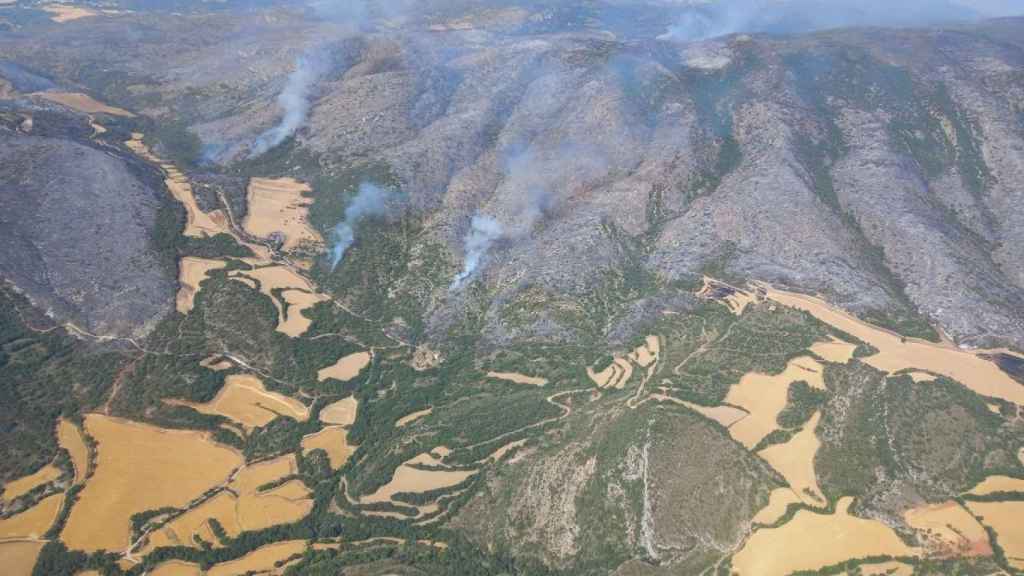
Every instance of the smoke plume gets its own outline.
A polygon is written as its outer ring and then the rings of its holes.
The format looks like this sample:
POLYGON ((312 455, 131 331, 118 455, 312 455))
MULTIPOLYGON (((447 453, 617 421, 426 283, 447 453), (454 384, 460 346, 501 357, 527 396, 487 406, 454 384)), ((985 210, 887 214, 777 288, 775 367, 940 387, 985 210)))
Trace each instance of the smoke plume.
POLYGON ((310 105, 309 99, 312 88, 329 70, 329 59, 326 51, 321 46, 307 51, 297 59, 295 70, 290 74, 284 88, 276 100, 283 113, 280 123, 261 134, 255 141, 250 151, 250 158, 258 157, 278 145, 291 136, 305 123, 310 105))
POLYGON ((344 219, 336 225, 331 234, 332 244, 330 254, 332 271, 335 269, 355 240, 355 228, 359 221, 368 216, 380 216, 386 214, 388 210, 388 202, 395 197, 394 192, 379 187, 371 183, 365 182, 360 185, 357 195, 353 198, 345 210, 344 219))
POLYGON ((452 291, 459 288, 463 282, 473 276, 485 256, 493 244, 503 236, 503 227, 498 221, 488 216, 477 215, 472 218, 470 230, 465 239, 464 244, 465 258, 462 272, 456 276, 451 286, 452 291))

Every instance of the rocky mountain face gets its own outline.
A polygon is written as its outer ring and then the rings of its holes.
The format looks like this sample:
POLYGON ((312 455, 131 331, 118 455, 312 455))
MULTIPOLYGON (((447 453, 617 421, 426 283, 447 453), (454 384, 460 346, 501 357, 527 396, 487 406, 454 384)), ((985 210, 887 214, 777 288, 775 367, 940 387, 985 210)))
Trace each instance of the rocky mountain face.
MULTIPOLYGON (((691 43, 658 38, 659 23, 648 14, 565 6, 486 7, 457 19, 437 10, 398 20, 364 22, 363 29, 286 10, 231 15, 136 16, 130 35, 111 35, 112 20, 82 20, 34 38, 12 36, 2 44, 20 60, 64 82, 103 87, 105 97, 165 120, 175 120, 202 142, 195 147, 224 171, 245 162, 251 142, 280 119, 279 96, 298 57, 316 48, 326 64, 308 87, 308 118, 288 141, 255 162, 308 178, 348 173, 358 166, 385 165, 405 195, 408 207, 422 223, 424 243, 441 248, 451 278, 461 269, 473 216, 492 217, 502 228, 483 251, 473 277, 495 295, 484 332, 497 342, 516 338, 571 339, 579 332, 559 320, 558 299, 581 300, 611 277, 649 283, 691 282, 705 271, 732 278, 762 280, 820 293, 860 314, 908 333, 926 335, 929 321, 965 345, 1024 344, 1024 262, 1020 250, 1024 122, 1023 21, 1011 19, 940 29, 858 29, 789 36, 737 35, 691 43), (529 324, 512 329, 500 312, 540 292, 547 295, 529 324), (162 48, 177 38, 189 38, 169 57, 162 48)), ((465 293, 442 283, 418 291, 429 333, 442 334, 466 304, 465 293)), ((613 313, 599 330, 606 336, 645 315, 643 303, 613 313)))

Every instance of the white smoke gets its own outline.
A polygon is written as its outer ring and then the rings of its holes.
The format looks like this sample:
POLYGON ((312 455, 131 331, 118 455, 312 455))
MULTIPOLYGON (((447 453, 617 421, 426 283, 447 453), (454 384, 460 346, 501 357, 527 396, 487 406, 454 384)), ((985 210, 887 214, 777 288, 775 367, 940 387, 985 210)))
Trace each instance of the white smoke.
POLYGON ((452 290, 458 289, 464 281, 473 276, 483 259, 494 243, 502 237, 504 233, 502 225, 496 220, 488 216, 477 215, 472 218, 470 230, 465 239, 464 244, 465 257, 462 272, 456 276, 451 285, 452 290))
POLYGON ((395 193, 377 186, 371 183, 363 182, 360 186, 357 194, 346 208, 343 220, 336 225, 331 234, 332 244, 330 252, 331 268, 335 269, 355 240, 355 227, 359 221, 368 216, 380 216, 387 213, 389 200, 395 197, 395 193))
POLYGON ((310 95, 313 87, 329 70, 329 59, 325 50, 318 47, 308 50, 297 59, 295 69, 289 76, 284 88, 277 98, 278 104, 284 113, 280 123, 262 133, 255 141, 251 148, 249 158, 255 158, 275 147, 291 136, 305 123, 310 106, 310 95))

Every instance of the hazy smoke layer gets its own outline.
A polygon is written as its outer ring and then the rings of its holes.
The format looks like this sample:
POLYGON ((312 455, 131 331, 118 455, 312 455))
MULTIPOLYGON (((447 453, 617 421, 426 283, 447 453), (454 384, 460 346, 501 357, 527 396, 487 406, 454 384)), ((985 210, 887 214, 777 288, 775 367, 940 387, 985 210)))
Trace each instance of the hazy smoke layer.
POLYGON ((370 183, 362 183, 357 194, 349 204, 345 211, 344 219, 336 225, 331 234, 332 238, 331 257, 332 271, 338 265, 354 241, 354 228, 360 220, 368 216, 378 216, 386 214, 388 209, 388 201, 394 197, 394 193, 370 183))
POLYGON ((472 218, 471 228, 464 242, 465 259, 462 272, 456 276, 451 286, 453 290, 459 288, 465 280, 474 275, 482 260, 493 244, 503 236, 503 228, 498 221, 488 216, 478 215, 472 218))
POLYGON ((314 48, 307 51, 296 60, 296 68, 289 76, 285 86, 278 98, 278 103, 283 112, 281 122, 277 125, 261 134, 254 143, 250 151, 250 158, 258 157, 278 145, 297 131, 305 122, 310 105, 309 100, 311 89, 327 71, 329 67, 329 59, 325 50, 321 48, 314 48))
MULTIPOLYGON (((904 26, 923 25, 1012 13, 1012 9, 1001 0, 903 0, 896 2, 889 0, 725 0, 703 1, 679 2, 688 6, 673 25, 659 38, 677 41, 696 41, 740 32, 794 33, 848 26, 904 26)), ((1024 9, 1017 7, 1018 12, 1024 9)))

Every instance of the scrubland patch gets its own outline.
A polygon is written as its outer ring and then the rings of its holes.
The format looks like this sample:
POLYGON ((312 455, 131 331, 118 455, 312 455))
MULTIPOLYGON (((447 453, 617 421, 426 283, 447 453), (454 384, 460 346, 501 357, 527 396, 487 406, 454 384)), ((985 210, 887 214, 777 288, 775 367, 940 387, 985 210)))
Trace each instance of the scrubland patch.
MULTIPOLYGON (((124 109, 107 105, 94 99, 88 95, 80 93, 58 92, 38 92, 33 95, 62 105, 75 110, 89 114, 93 114, 100 113, 124 117, 134 117, 134 114, 124 109)), ((65 6, 61 8, 66 8, 72 10, 80 10, 77 8, 65 6)), ((49 11, 49 7, 42 8, 49 11)))
POLYGON ((1004 502, 967 502, 966 507, 979 518, 982 524, 991 528, 995 531, 998 543, 1004 551, 1010 566, 1018 570, 1024 570, 1024 514, 1024 501, 1008 501, 1004 502))
POLYGON ((238 559, 215 565, 206 572, 206 576, 237 576, 253 572, 259 573, 275 569, 275 564, 296 555, 301 554, 305 551, 307 544, 306 540, 292 540, 266 545, 238 559))
POLYGON ((368 352, 359 352, 347 355, 341 358, 333 365, 323 368, 318 371, 318 381, 323 381, 330 378, 344 382, 355 378, 371 362, 371 354, 368 352))
POLYGON ((906 511, 903 516, 907 525, 916 530, 923 537, 924 545, 930 556, 944 557, 967 556, 988 556, 993 553, 986 531, 970 513, 954 501, 932 505, 926 505, 906 511))
POLYGON ((0 540, 6 539, 29 538, 39 538, 51 527, 61 508, 64 498, 63 494, 56 494, 47 497, 30 508, 6 519, 0 520, 0 540))
POLYGON ((993 362, 974 352, 961 349, 947 343, 933 343, 904 337, 866 323, 818 298, 765 287, 767 297, 781 304, 809 312, 819 320, 855 337, 879 350, 878 354, 862 359, 869 365, 890 374, 913 368, 943 375, 960 382, 982 396, 994 397, 1018 404, 1024 404, 1024 387, 1016 382, 993 362))
POLYGON ((881 555, 898 556, 911 556, 919 554, 917 550, 904 544, 892 529, 879 521, 856 518, 848 513, 853 498, 846 497, 839 500, 835 514, 819 514, 805 510, 799 510, 792 519, 781 527, 757 530, 733 558, 732 567, 741 576, 783 576, 801 570, 812 571, 852 558, 881 555))
POLYGON ((89 461, 89 451, 84 439, 81 431, 77 425, 66 419, 61 419, 58 424, 57 430, 58 442, 60 446, 69 452, 74 468, 74 480, 76 484, 84 481, 88 469, 89 461))
POLYGON ((219 260, 215 260, 193 257, 184 257, 179 260, 179 279, 180 287, 176 299, 176 305, 177 311, 183 314, 188 314, 193 309, 195 296, 199 293, 201 282, 206 279, 210 271, 226 267, 226 262, 219 260))
POLYGON ((276 232, 284 236, 282 250, 291 251, 303 245, 313 245, 319 249, 323 244, 323 238, 308 222, 308 211, 313 199, 303 194, 312 190, 308 185, 291 178, 251 178, 248 188, 248 213, 243 224, 244 230, 256 237, 266 239, 276 232))
POLYGON ((304 437, 300 442, 305 454, 316 449, 322 449, 327 453, 332 469, 338 469, 345 463, 354 451, 353 447, 349 446, 347 442, 347 432, 344 427, 335 425, 326 427, 318 432, 304 437))
POLYGON ((353 396, 351 396, 335 402, 325 407, 319 412, 319 420, 325 424, 333 424, 346 426, 350 426, 355 422, 358 406, 358 400, 353 396))
POLYGON ((11 542, 9 543, 0 543, 0 557, 5 574, 12 576, 31 576, 40 552, 44 544, 43 542, 11 542))
POLYGON ((7 483, 0 494, 0 499, 10 501, 23 495, 35 488, 51 482, 58 479, 61 475, 61 471, 50 463, 34 473, 7 483))
POLYGON ((233 470, 242 464, 242 457, 237 452, 212 442, 206 434, 190 431, 167 430, 143 424, 91 413, 85 420, 86 430, 98 443, 96 472, 79 495, 80 499, 72 510, 62 537, 69 548, 87 551, 124 549, 129 544, 131 515, 141 512, 167 507, 184 508, 189 502, 228 477, 233 470))
POLYGON ((222 415, 231 419, 249 429, 266 425, 280 415, 287 416, 299 421, 306 421, 309 416, 308 409, 299 401, 279 393, 267 391, 260 379, 256 376, 235 374, 227 376, 224 386, 212 401, 205 404, 183 403, 202 413, 222 415))

